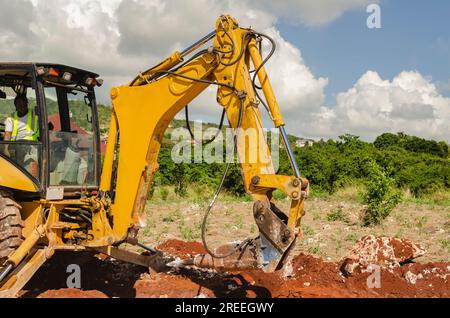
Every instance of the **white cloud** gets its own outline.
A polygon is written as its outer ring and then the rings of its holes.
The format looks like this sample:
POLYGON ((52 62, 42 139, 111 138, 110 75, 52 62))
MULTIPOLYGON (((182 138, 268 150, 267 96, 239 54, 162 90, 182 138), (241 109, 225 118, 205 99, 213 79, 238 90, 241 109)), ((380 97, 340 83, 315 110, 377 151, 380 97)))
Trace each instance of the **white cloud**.
MULTIPOLYGON (((48 61, 73 65, 100 73, 105 80, 105 86, 98 91, 100 101, 108 103, 110 87, 129 82, 137 72, 158 62, 173 51, 185 47, 212 30, 219 15, 230 14, 236 17, 242 26, 261 30, 272 36, 277 43, 278 49, 267 68, 290 132, 310 137, 335 137, 346 132, 358 134, 365 138, 371 138, 385 131, 402 131, 423 136, 449 140, 449 99, 439 95, 436 85, 416 72, 403 72, 390 81, 381 79, 376 72, 367 72, 350 90, 337 95, 336 108, 324 107, 324 91, 329 79, 316 77, 303 59, 300 49, 285 40, 276 28, 276 23, 281 19, 296 23, 300 21, 309 26, 319 26, 332 22, 348 10, 365 7, 371 1, 365 0, 285 1, 257 0, 99 0, 0 0, 0 60, 21 60, 48 61)), ((221 109, 215 103, 215 88, 210 88, 193 105, 193 117, 212 119, 219 116, 221 109)))
POLYGON ((215 28, 216 19, 222 14, 229 13, 236 17, 242 26, 252 26, 259 29, 267 28, 275 22, 275 17, 267 11, 254 9, 245 4, 230 0, 224 1, 199 0, 195 1, 172 0, 168 1, 160 0, 123 0, 119 6, 117 12, 118 26, 121 37, 118 50, 125 55, 156 56, 166 55, 177 49, 181 49, 210 32, 215 28))
POLYGON ((397 75, 392 81, 384 80, 374 71, 367 71, 351 89, 338 95, 336 108, 332 110, 335 114, 334 120, 328 124, 333 126, 335 131, 348 132, 359 135, 366 139, 372 139, 384 132, 403 132, 414 135, 442 140, 450 141, 450 99, 439 94, 437 87, 431 81, 415 71, 404 71, 397 75))
MULTIPOLYGON (((3 30, 0 36, 0 56, 2 60, 20 60, 49 61, 73 65, 99 72, 105 79, 106 85, 100 92, 100 100, 106 101, 110 87, 118 83, 118 79, 127 78, 126 83, 139 71, 159 61, 173 51, 187 46, 214 28, 216 18, 223 13, 229 13, 236 16, 241 25, 263 30, 272 27, 277 18, 271 11, 247 2, 208 0, 187 1, 179 0, 117 0, 111 1, 91 0, 33 0, 32 2, 25 0, 10 1, 0 0, 0 26, 3 30)), ((306 72, 304 65, 293 65, 304 62, 300 59, 290 63, 288 58, 285 62, 306 72)), ((288 45, 291 52, 294 47, 277 35, 281 42, 280 49, 288 45)))
POLYGON ((277 49, 276 53, 267 65, 267 69, 280 103, 287 115, 301 111, 308 112, 315 112, 323 104, 325 97, 324 90, 328 83, 328 79, 315 77, 305 63, 302 57, 300 50, 282 38, 281 34, 272 26, 270 29, 266 30, 266 34, 272 37, 277 44, 277 49))

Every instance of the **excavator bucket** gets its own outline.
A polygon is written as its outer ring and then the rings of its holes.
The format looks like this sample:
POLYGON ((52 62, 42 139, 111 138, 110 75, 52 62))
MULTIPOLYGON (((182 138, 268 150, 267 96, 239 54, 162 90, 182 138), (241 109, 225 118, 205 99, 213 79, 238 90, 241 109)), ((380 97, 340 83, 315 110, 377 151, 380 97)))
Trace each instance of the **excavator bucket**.
POLYGON ((259 241, 259 245, 261 253, 261 262, 263 270, 267 272, 272 272, 281 267, 284 260, 293 246, 297 236, 296 232, 288 227, 288 217, 273 204, 267 201, 256 201, 254 205, 253 214, 260 233, 259 241))
MULTIPOLYGON (((284 266, 283 263, 290 250, 283 252, 280 251, 272 245, 268 240, 263 237, 259 237, 251 241, 242 248, 237 250, 231 255, 225 258, 215 258, 208 254, 198 255, 191 260, 184 263, 184 265, 192 265, 203 268, 210 268, 222 271, 229 271, 251 269, 261 269, 267 272, 272 272, 284 266)), ((220 246, 215 251, 215 253, 221 253, 226 255, 236 249, 239 244, 237 243, 233 243, 220 246)))
POLYGON ((283 267, 285 258, 286 260, 290 250, 282 252, 275 247, 264 237, 259 237, 250 241, 242 247, 238 248, 241 243, 232 243, 223 245, 215 249, 214 253, 220 255, 230 255, 223 258, 216 258, 209 254, 200 254, 191 259, 182 261, 173 261, 165 265, 171 267, 196 266, 197 267, 214 269, 220 271, 234 271, 250 269, 261 269, 266 272, 272 272, 283 267))
POLYGON ((172 267, 187 266, 192 265, 203 268, 210 268, 222 271, 228 271, 248 269, 261 269, 267 272, 273 272, 283 267, 283 263, 294 245, 297 236, 295 232, 289 229, 287 225, 287 217, 271 203, 264 201, 256 201, 254 207, 254 216, 260 232, 260 236, 254 239, 243 242, 238 242, 226 244, 215 249, 214 254, 219 256, 215 257, 209 254, 204 254, 198 255, 189 260, 168 263, 167 266, 172 267), (229 255, 226 257, 220 257, 221 255, 229 255))

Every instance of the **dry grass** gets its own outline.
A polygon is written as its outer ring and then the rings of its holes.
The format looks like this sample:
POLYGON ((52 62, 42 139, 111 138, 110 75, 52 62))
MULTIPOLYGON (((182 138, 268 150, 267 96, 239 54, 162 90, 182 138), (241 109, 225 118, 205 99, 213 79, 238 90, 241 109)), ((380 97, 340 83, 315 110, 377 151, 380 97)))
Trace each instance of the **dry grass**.
MULTIPOLYGON (((296 243, 295 252, 304 252, 317 255, 331 261, 339 260, 349 252, 355 242, 361 237, 368 234, 406 238, 423 245, 427 250, 427 254, 419 261, 450 261, 450 204, 444 204, 450 197, 450 193, 441 193, 429 198, 415 199, 407 198, 403 203, 396 207, 389 217, 380 225, 372 227, 362 227, 361 222, 361 214, 364 208, 361 202, 361 187, 353 186, 328 197, 313 197, 307 200, 305 209, 307 213, 302 222, 303 238, 296 243)), ((170 239, 179 239, 187 241, 200 241, 200 227, 203 215, 213 191, 195 189, 191 187, 187 198, 177 198, 170 188, 167 199, 163 201, 157 189, 147 208, 148 222, 147 226, 140 234, 143 241, 153 246, 170 239)), ((225 194, 217 203, 208 222, 208 241, 213 248, 225 243, 257 236, 258 232, 252 216, 252 202, 236 198, 225 194)), ((286 212, 289 207, 289 200, 278 200, 277 205, 286 212)))

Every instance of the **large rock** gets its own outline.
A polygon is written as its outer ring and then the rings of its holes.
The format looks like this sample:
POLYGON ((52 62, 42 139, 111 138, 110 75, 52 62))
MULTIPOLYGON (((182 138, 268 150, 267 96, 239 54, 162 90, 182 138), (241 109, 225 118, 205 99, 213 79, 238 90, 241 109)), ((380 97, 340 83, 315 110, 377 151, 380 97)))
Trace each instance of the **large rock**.
POLYGON ((425 250, 419 245, 405 239, 399 239, 388 237, 376 237, 372 235, 361 237, 352 250, 349 256, 344 259, 341 266, 341 270, 345 275, 350 275, 356 272, 364 271, 370 265, 377 265, 386 268, 392 268, 400 266, 401 264, 412 260, 425 254, 425 250))

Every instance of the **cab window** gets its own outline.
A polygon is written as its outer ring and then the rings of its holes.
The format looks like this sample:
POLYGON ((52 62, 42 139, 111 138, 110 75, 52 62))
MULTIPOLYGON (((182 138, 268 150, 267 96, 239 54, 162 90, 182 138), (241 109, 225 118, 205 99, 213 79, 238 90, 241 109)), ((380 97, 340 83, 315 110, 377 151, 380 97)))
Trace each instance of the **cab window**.
POLYGON ((47 109, 49 133, 50 153, 50 186, 70 186, 81 187, 96 186, 95 169, 95 145, 94 130, 89 95, 83 92, 57 87, 45 87, 45 94, 47 109))
POLYGON ((39 112, 37 105, 36 93, 34 89, 26 86, 25 81, 21 82, 16 70, 1 70, 0 75, 0 154, 27 172, 33 177, 39 181, 41 177, 40 165, 41 159, 40 126, 39 112))

